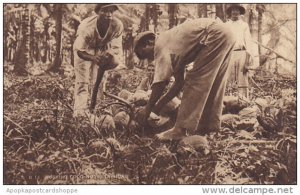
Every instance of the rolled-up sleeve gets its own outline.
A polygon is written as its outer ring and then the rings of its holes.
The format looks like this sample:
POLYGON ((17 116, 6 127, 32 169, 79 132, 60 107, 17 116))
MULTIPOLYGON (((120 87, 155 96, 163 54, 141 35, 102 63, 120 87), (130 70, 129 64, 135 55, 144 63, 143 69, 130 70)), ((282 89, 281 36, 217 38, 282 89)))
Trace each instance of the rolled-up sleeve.
POLYGON ((110 53, 113 54, 116 59, 120 62, 123 56, 122 55, 122 37, 120 34, 120 36, 111 40, 110 47, 110 53))
POLYGON ((80 30, 80 31, 78 30, 76 38, 73 45, 73 50, 76 51, 87 51, 89 47, 88 43, 88 39, 89 39, 88 33, 87 33, 84 31, 80 30))

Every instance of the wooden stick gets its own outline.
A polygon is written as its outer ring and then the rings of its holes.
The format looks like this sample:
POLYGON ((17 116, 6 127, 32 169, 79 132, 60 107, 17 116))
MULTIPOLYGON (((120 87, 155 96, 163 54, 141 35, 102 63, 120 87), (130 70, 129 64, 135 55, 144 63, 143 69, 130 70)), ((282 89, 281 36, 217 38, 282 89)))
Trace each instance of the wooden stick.
POLYGON ((106 93, 108 92, 103 92, 104 95, 119 101, 125 104, 131 108, 132 108, 132 107, 131 103, 126 100, 124 100, 124 99, 112 94, 106 93))
POLYGON ((105 71, 104 69, 103 71, 103 69, 99 67, 98 70, 96 81, 94 85, 91 101, 90 107, 90 111, 93 111, 95 107, 97 99, 97 97, 99 86, 103 78, 105 71))
POLYGON ((259 87, 252 77, 249 77, 255 86, 263 92, 266 92, 260 87, 259 87))
POLYGON ((280 54, 274 50, 256 41, 253 41, 260 46, 265 48, 266 49, 267 49, 276 54, 278 57, 283 59, 294 64, 297 64, 295 62, 291 60, 286 58, 287 57, 284 57, 280 54))
POLYGON ((129 114, 130 118, 127 125, 127 129, 129 129, 129 126, 133 119, 134 115, 134 109, 133 105, 129 102, 125 100, 124 99, 119 97, 112 94, 106 93, 108 92, 103 92, 104 94, 105 95, 109 97, 117 100, 121 102, 122 103, 123 103, 130 109, 130 113, 129 114))

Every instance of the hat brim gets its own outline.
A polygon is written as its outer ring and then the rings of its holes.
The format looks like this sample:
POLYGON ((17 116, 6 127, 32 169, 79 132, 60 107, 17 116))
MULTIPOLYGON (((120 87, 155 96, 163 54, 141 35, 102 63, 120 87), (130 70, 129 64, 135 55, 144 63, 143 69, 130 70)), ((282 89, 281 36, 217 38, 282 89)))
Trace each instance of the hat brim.
POLYGON ((100 11, 98 10, 109 8, 113 8, 114 12, 115 11, 119 10, 119 7, 117 5, 113 4, 109 5, 100 6, 96 7, 95 10, 96 13, 100 11))
POLYGON ((138 48, 142 41, 144 41, 146 39, 150 39, 155 38, 155 33, 154 33, 150 31, 145 31, 147 32, 143 32, 139 34, 135 37, 133 45, 133 49, 135 53, 139 59, 145 59, 146 57, 140 54, 138 50, 138 48))
POLYGON ((146 56, 144 56, 141 54, 136 50, 135 49, 135 53, 138 58, 138 59, 143 60, 147 59, 146 58, 146 56))
POLYGON ((226 10, 226 14, 230 16, 231 14, 232 9, 235 8, 239 9, 240 10, 240 14, 243 15, 244 15, 246 11, 244 7, 239 5, 233 5, 231 6, 226 10))

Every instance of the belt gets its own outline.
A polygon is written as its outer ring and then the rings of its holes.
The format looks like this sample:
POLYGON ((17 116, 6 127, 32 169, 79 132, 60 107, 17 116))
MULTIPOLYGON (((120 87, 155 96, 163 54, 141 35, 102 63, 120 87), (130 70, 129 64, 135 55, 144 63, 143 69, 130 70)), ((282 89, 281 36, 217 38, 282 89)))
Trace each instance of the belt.
POLYGON ((242 51, 246 50, 244 46, 241 48, 237 48, 233 50, 235 51, 242 51))
POLYGON ((245 49, 243 48, 241 49, 234 49, 234 51, 245 51, 245 49))

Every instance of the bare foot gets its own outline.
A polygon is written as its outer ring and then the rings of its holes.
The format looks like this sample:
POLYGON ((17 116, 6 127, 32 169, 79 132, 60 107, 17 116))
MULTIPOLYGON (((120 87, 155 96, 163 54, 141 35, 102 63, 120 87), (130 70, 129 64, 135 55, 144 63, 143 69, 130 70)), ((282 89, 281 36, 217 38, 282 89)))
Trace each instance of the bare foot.
POLYGON ((170 129, 161 133, 157 134, 156 133, 156 137, 160 140, 179 140, 186 136, 186 134, 184 130, 173 127, 173 128, 170 129))

